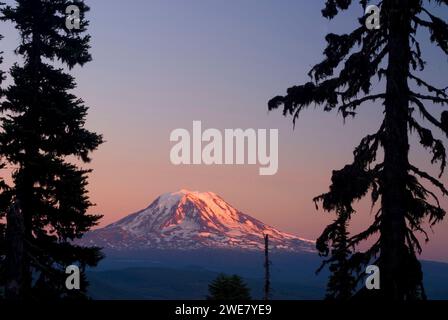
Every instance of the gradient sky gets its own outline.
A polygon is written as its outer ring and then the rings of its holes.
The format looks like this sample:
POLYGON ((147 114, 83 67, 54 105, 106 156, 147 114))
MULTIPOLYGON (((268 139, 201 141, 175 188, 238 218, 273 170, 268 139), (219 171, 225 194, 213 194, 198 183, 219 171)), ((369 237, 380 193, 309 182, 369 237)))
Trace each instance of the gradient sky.
MULTIPOLYGON (((91 211, 104 214, 103 225, 147 206, 160 194, 185 188, 194 190, 215 192, 240 210, 282 230, 311 239, 316 238, 334 216, 315 209, 311 198, 328 190, 332 170, 340 168, 351 161, 353 149, 364 135, 376 131, 380 123, 382 105, 364 104, 357 119, 344 123, 339 115, 311 108, 302 114, 294 131, 290 119, 282 117, 280 112, 267 112, 267 101, 273 96, 285 93, 286 88, 307 81, 307 73, 312 66, 321 60, 327 32, 346 32, 352 29, 363 10, 357 5, 330 23, 320 16, 324 1, 299 0, 247 0, 241 1, 187 0, 133 0, 124 2, 120 0, 86 1, 92 7, 90 12, 93 62, 73 71, 79 84, 76 92, 91 107, 88 119, 88 127, 103 134, 107 142, 93 155, 90 189, 91 199, 98 205, 91 211), (193 120, 201 120, 204 128, 276 128, 280 131, 279 170, 275 176, 258 176, 258 166, 173 166, 168 158, 172 144, 169 140, 169 133, 176 128, 191 128, 193 120)), ((423 51, 429 63, 424 77, 440 87, 447 87, 447 60, 438 49, 424 42, 423 51)), ((448 261, 448 218, 430 232, 431 242, 424 247, 423 258, 448 261)), ((17 45, 18 36, 14 28, 1 26, 5 38, 1 44, 7 66, 18 59, 11 53, 17 45)), ((353 230, 360 230, 372 220, 368 202, 360 202, 358 214, 353 223, 353 230)), ((435 173, 428 164, 429 157, 413 142, 416 152, 412 153, 413 162, 435 173)), ((447 20, 448 13, 439 9, 437 14, 447 20)), ((444 200, 443 205, 448 209, 448 201, 444 200)), ((448 183, 445 175, 441 181, 448 183)))

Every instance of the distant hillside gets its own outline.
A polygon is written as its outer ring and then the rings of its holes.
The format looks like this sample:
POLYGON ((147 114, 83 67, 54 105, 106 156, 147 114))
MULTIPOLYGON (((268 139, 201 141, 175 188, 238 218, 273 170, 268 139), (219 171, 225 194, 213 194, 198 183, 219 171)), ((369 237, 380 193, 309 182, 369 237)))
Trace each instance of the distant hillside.
MULTIPOLYGON (((89 272, 88 276, 90 283, 89 293, 92 298, 97 299, 131 299, 135 300, 156 299, 168 300, 173 299, 200 300, 205 299, 208 291, 208 284, 217 277, 219 273, 203 269, 138 268, 128 268, 130 269, 115 270, 96 272, 89 272)), ((288 300, 307 299, 320 299, 322 295, 322 288, 298 283, 292 283, 273 281, 272 285, 273 289, 272 295, 274 299, 284 299, 288 300)), ((251 289, 251 294, 254 299, 261 299, 263 295, 263 279, 245 278, 244 279, 251 289)))
MULTIPOLYGON (((249 252, 230 250, 197 250, 187 251, 165 250, 117 252, 106 251, 107 257, 95 271, 89 271, 88 277, 91 284, 90 293, 93 298, 100 299, 203 299, 207 293, 208 285, 220 272, 231 274, 239 274, 246 280, 252 290, 252 295, 256 298, 262 298, 263 274, 263 252, 249 252)), ((320 299, 324 297, 328 272, 325 271, 318 275, 314 273, 320 263, 320 258, 315 254, 278 252, 271 255, 272 263, 271 269, 272 277, 273 299, 320 299)), ((428 261, 423 261, 425 290, 430 299, 448 299, 448 264, 428 261)))

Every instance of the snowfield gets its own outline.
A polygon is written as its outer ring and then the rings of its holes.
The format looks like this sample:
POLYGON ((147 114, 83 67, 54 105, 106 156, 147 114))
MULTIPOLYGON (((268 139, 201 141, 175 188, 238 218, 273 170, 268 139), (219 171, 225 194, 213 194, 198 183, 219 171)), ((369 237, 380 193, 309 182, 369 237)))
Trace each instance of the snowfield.
POLYGON ((122 219, 103 228, 88 232, 80 242, 85 245, 93 245, 117 250, 146 249, 175 249, 186 250, 204 248, 236 249, 247 250, 262 250, 264 246, 264 235, 268 233, 270 241, 270 248, 276 250, 298 252, 314 252, 315 242, 282 232, 256 219, 237 210, 213 192, 195 192, 182 189, 177 192, 164 194, 160 196, 145 209, 129 215, 122 219))

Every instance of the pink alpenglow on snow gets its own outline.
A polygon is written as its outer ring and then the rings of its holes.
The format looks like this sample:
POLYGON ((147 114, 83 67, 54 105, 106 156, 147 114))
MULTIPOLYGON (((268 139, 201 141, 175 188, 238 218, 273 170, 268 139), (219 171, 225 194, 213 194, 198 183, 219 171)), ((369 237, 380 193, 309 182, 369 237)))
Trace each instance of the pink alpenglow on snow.
POLYGON ((264 235, 268 233, 270 240, 270 245, 273 250, 300 252, 310 252, 314 251, 315 242, 282 232, 254 218, 239 211, 213 192, 194 192, 183 189, 177 192, 164 194, 160 196, 145 209, 129 215, 122 219, 105 227, 86 234, 82 242, 89 245, 95 245, 109 249, 122 250, 155 249, 179 249, 184 250, 206 248, 252 250, 261 250, 264 246, 264 235))

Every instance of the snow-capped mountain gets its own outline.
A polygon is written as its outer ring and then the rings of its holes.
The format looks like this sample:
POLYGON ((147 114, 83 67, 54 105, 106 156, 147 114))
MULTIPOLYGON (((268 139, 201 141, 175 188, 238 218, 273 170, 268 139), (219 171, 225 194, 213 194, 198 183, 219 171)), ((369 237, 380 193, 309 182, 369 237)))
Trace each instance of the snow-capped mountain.
POLYGON ((264 248, 264 234, 269 234, 270 248, 279 250, 292 251, 314 251, 314 241, 306 240, 293 235, 282 232, 259 221, 237 210, 213 192, 204 192, 204 193, 182 190, 177 192, 164 194, 160 196, 145 209, 141 210, 103 228, 92 231, 86 234, 82 240, 84 245, 94 245, 109 249, 122 250, 145 249, 187 249, 210 248, 257 250, 264 248))

